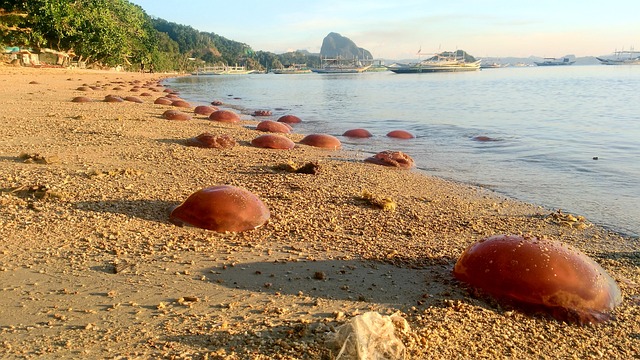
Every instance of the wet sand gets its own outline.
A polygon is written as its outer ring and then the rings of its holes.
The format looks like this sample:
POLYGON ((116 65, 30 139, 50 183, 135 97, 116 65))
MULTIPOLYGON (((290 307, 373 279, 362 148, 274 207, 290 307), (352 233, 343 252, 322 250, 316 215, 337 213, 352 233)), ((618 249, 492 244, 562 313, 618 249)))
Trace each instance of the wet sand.
MULTIPOLYGON (((318 149, 298 144, 293 150, 271 150, 252 147, 250 141, 262 133, 255 130, 256 123, 267 118, 243 114, 240 125, 217 123, 195 114, 190 121, 168 121, 160 115, 171 106, 152 104, 163 93, 144 89, 131 90, 135 84, 156 84, 161 75, 56 69, 32 69, 0 66, 0 190, 0 358, 333 359, 327 337, 354 316, 370 311, 402 316, 411 328, 395 332, 407 349, 407 359, 496 358, 538 359, 547 358, 590 358, 625 359, 640 358, 640 246, 637 239, 629 239, 593 226, 580 229, 552 222, 548 216, 553 210, 518 202, 480 188, 438 179, 416 171, 398 170, 364 162, 363 154, 318 149), (577 326, 542 316, 529 316, 475 293, 453 278, 451 271, 458 257, 473 241, 496 234, 524 234, 543 236, 570 244, 596 260, 615 279, 623 292, 623 303, 615 309, 612 321, 597 325, 577 326), (221 233, 170 224, 169 211, 197 189, 223 184, 245 187, 261 198, 271 211, 270 221, 259 229, 240 233, 221 233), (238 143, 231 149, 207 149, 185 146, 185 140, 204 132, 231 135, 238 143), (319 163, 317 175, 289 173, 276 168, 285 163, 319 163), (363 190, 395 201, 396 211, 377 209, 361 197, 363 190), (103 103, 107 94, 138 97, 145 102, 103 103), (71 103, 77 95, 97 100, 89 103, 71 103), (84 84, 100 88, 88 91, 75 90, 84 84)), ((304 135, 290 134, 296 144, 304 135)))

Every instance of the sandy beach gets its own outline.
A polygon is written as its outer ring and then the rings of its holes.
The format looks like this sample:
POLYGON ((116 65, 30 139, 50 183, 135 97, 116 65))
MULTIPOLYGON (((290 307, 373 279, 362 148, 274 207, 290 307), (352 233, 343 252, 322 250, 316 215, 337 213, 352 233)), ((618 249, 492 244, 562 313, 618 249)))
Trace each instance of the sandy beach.
MULTIPOLYGON (((0 65, 0 242, 0 358, 147 359, 335 359, 329 340, 339 327, 369 310, 407 320, 408 327, 395 332, 406 348, 406 359, 556 359, 640 359, 640 245, 637 239, 629 239, 594 226, 570 227, 551 220, 554 211, 509 199, 482 188, 442 180, 414 170, 400 170, 363 162, 364 154, 319 149, 299 144, 292 151, 255 148, 249 141, 261 134, 254 126, 265 118, 243 114, 241 124, 218 123, 196 114, 189 121, 170 121, 160 115, 171 106, 152 104, 164 89, 155 85, 164 75, 81 70, 20 68, 0 65), (464 250, 473 242, 495 234, 525 234, 557 240, 577 248, 599 263, 618 283, 624 300, 607 323, 581 326, 542 316, 530 316, 479 295, 454 279, 451 269, 464 250), (240 233, 222 233, 171 224, 169 211, 198 189, 223 184, 244 187, 258 196, 268 207, 272 216, 263 227, 240 233), (238 145, 229 149, 208 149, 186 146, 185 140, 205 132, 233 137, 238 145), (394 200, 395 212, 376 208, 361 197, 363 191, 394 200), (289 173, 277 166, 318 162, 318 174, 289 173), (102 101, 108 94, 139 97, 144 103, 102 101), (94 102, 78 103, 70 101, 77 96, 90 97, 94 102), (76 90, 83 85, 96 87, 87 91, 76 90)), ((303 134, 286 135, 297 144, 303 134)))

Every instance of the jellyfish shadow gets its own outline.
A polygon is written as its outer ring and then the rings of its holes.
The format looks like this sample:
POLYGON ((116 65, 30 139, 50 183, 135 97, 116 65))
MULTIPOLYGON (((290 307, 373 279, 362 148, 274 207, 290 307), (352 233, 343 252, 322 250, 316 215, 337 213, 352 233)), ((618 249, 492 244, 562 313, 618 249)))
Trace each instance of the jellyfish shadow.
POLYGON ((120 214, 135 218, 164 223, 168 222, 169 216, 171 209, 179 204, 180 202, 156 200, 108 200, 104 201, 86 201, 76 203, 76 208, 80 210, 120 214))
POLYGON ((403 309, 418 305, 429 306, 443 306, 442 297, 463 299, 466 294, 464 288, 458 285, 451 272, 453 263, 431 265, 416 269, 375 261, 355 260, 291 261, 273 261, 253 262, 220 268, 206 269, 202 274, 207 280, 232 288, 270 295, 304 295, 309 297, 343 301, 357 301, 365 303, 376 303, 403 309))

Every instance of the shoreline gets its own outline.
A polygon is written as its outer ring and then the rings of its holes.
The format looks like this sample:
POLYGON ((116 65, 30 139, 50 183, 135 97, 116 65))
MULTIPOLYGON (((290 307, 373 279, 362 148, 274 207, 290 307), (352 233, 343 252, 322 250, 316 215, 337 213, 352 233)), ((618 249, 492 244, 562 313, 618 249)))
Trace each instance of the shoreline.
MULTIPOLYGON (((631 160, 638 151, 628 134, 619 138, 622 147, 606 147, 612 142, 605 140, 615 135, 608 132, 590 139, 587 126, 578 126, 575 141, 565 138, 571 134, 570 122, 562 121, 557 128, 544 126, 542 110, 520 115, 515 104, 526 106, 526 98, 510 95, 509 107, 483 100, 482 88, 493 81, 502 81, 513 76, 521 90, 534 74, 499 74, 491 72, 482 76, 466 105, 448 112, 455 101, 453 86, 447 81, 436 84, 439 100, 421 110, 420 101, 408 101, 426 90, 421 77, 403 78, 387 74, 366 74, 363 78, 347 77, 298 76, 286 79, 278 76, 249 75, 240 77, 198 76, 167 80, 167 86, 175 86, 186 98, 207 101, 207 97, 220 98, 228 103, 242 105, 251 113, 256 109, 272 109, 276 115, 293 110, 306 121, 295 129, 305 134, 313 132, 327 132, 341 139, 345 148, 376 152, 391 147, 411 155, 419 168, 426 169, 429 175, 476 185, 484 185, 502 194, 526 202, 585 216, 592 222, 628 236, 637 237, 640 232, 636 219, 640 214, 634 203, 634 174, 640 170, 631 160), (345 130, 364 127, 375 135, 366 141, 354 141, 341 136, 345 130), (417 138, 410 141, 394 141, 383 134, 396 128, 413 131, 417 138), (344 94, 331 101, 331 93, 360 84, 360 79, 369 84, 361 92, 344 94), (403 93, 392 88, 409 82, 416 86, 414 94, 403 103, 399 99, 403 93), (600 161, 594 161, 587 153, 600 151, 600 161), (494 111, 501 125, 497 128, 490 118, 494 111), (475 136, 487 135, 495 141, 478 141, 475 136), (537 126, 519 126, 518 121, 534 122, 537 126), (390 86, 388 94, 374 88, 390 86), (477 114, 468 108, 481 106, 477 114), (394 112, 390 103, 401 107, 394 112), (629 147, 628 153, 618 150, 629 147), (332 84, 324 90, 323 83, 332 84), (535 139, 549 139, 547 143, 535 139)), ((575 102, 556 104, 559 117, 580 118, 584 123, 597 124, 597 112, 584 112, 597 106, 598 102, 585 103, 578 98, 575 102), (582 110, 571 114, 568 109, 576 105, 582 110)), ((629 123, 629 108, 617 107, 615 123, 629 123)), ((620 75, 596 72, 595 77, 609 84, 621 79, 620 75)), ((585 70, 572 75, 564 74, 563 79, 584 79, 597 69, 585 70)), ((539 90, 547 86, 553 74, 545 73, 535 80, 539 90)), ((595 93, 596 82, 590 82, 584 92, 595 93)), ((452 83, 464 82, 466 77, 456 76, 452 83)), ((567 92, 572 86, 565 86, 567 92)))
MULTIPOLYGON (((159 117, 169 106, 153 105, 160 92, 143 98, 144 103, 71 103, 73 96, 87 96, 100 101, 106 94, 140 95, 129 90, 132 80, 158 80, 162 75, 57 69, 0 68, 1 95, 7 111, 2 116, 0 155, 0 238, 5 239, 0 264, 4 295, 0 301, 0 356, 9 358, 54 357, 136 358, 305 359, 329 358, 325 335, 355 316, 371 310, 386 315, 397 313, 409 322, 410 330, 400 336, 411 358, 494 357, 534 358, 577 357, 631 358, 640 356, 640 250, 637 241, 595 226, 580 230, 549 222, 547 210, 501 196, 483 188, 435 178, 421 172, 396 170, 363 162, 351 152, 321 150, 301 145, 290 151, 257 149, 248 142, 261 133, 253 130, 260 117, 233 125, 214 123, 199 115, 181 123, 159 117), (474 295, 451 276, 453 264, 468 245, 484 237, 503 233, 545 236, 572 245, 600 263, 619 284, 624 296, 610 323, 580 327, 541 317, 530 317, 474 295), (243 186, 261 198, 271 211, 271 219, 259 229, 240 233, 220 233, 172 225, 167 211, 199 188, 220 184, 243 186), (186 147, 183 140, 206 131, 233 136, 239 144, 225 150, 186 147), (393 213, 374 208, 358 198, 364 190, 393 199, 398 206, 393 213), (274 166, 291 161, 295 163, 319 162, 318 175, 294 174, 274 170, 274 166), (121 81, 123 91, 97 90, 86 92, 75 90, 83 84, 108 84, 110 90, 121 81), (18 157, 22 154, 40 154, 51 163, 26 163, 18 157), (15 189, 44 186, 45 199, 15 189)), ((288 137, 297 143, 303 136, 293 133, 288 137)))

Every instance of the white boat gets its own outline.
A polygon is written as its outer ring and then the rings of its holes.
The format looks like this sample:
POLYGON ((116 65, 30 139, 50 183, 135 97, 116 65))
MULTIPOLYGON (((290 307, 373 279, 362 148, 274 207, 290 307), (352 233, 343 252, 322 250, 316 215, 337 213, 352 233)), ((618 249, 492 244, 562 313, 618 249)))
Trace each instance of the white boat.
POLYGON ((362 73, 372 66, 370 65, 363 65, 359 59, 345 60, 339 57, 334 58, 323 58, 321 68, 317 68, 311 69, 312 72, 317 73, 325 74, 342 73, 362 73))
POLYGON ((275 74, 300 74, 309 73, 312 71, 305 65, 307 64, 291 64, 290 66, 284 67, 280 69, 274 69, 271 71, 275 74))
POLYGON ((607 65, 640 65, 640 55, 635 55, 640 53, 640 51, 635 51, 615 51, 616 58, 610 59, 612 58, 604 58, 596 57, 602 64, 607 65), (625 58, 620 56, 624 54, 628 55, 625 58))
POLYGON ((223 65, 217 66, 203 67, 199 68, 191 74, 196 75, 239 75, 250 74, 255 72, 255 70, 249 70, 242 66, 238 66, 237 64, 234 66, 223 65))
POLYGON ((554 58, 546 58, 541 62, 533 62, 538 66, 558 66, 571 65, 576 62, 571 60, 567 57, 565 57, 560 59, 554 58))
POLYGON ((481 61, 466 62, 463 52, 461 56, 456 52, 450 54, 444 53, 435 55, 430 58, 417 63, 407 64, 393 64, 387 67, 392 72, 400 74, 405 73, 422 73, 445 72, 452 72, 475 71, 479 70, 481 61))

